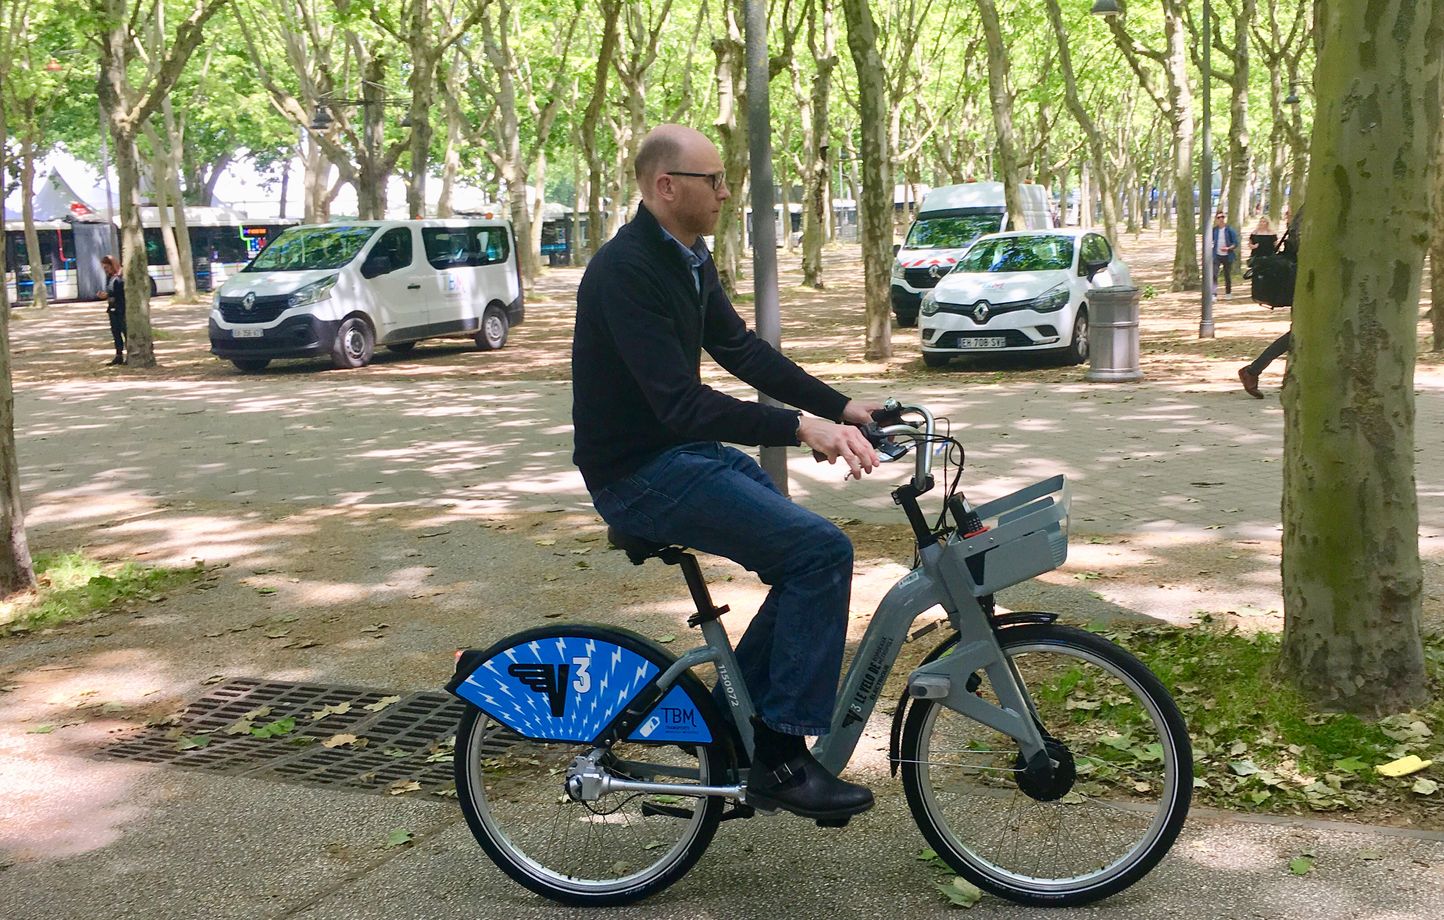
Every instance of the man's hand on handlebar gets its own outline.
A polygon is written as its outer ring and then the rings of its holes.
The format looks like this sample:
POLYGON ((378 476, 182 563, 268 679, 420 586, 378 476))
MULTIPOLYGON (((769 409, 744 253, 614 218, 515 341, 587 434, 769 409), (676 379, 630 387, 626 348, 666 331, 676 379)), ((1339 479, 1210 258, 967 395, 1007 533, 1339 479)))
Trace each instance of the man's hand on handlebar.
MULTIPOLYGON (((871 473, 881 461, 877 452, 867 438, 855 424, 839 424, 816 418, 801 416, 797 433, 799 441, 811 448, 819 460, 824 459, 831 464, 840 458, 848 464, 850 476, 860 479, 864 473, 871 473)), ((864 423, 871 421, 870 409, 850 400, 844 412, 844 422, 851 422, 854 414, 864 423)))
POLYGON ((846 424, 866 426, 874 421, 874 413, 881 411, 884 406, 874 403, 864 403, 857 400, 849 400, 842 413, 841 421, 846 424))

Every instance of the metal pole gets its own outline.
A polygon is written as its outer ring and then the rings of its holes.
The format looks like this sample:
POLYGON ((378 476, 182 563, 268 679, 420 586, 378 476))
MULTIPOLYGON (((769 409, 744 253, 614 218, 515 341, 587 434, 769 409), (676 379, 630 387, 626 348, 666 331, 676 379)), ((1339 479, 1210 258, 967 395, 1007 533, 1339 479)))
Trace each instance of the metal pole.
POLYGON ((1202 136, 1202 185, 1201 208, 1203 281, 1202 288, 1202 311, 1199 332, 1199 338, 1215 338, 1215 327, 1213 314, 1214 292, 1213 249, 1212 240, 1213 230, 1211 192, 1212 187, 1211 126, 1211 7, 1210 0, 1204 0, 1202 37, 1203 47, 1202 81, 1203 101, 1202 136))
MULTIPOLYGON (((780 348, 780 318, 774 213, 774 179, 771 161, 769 75, 767 40, 767 8, 764 0, 746 0, 746 24, 745 28, 748 104, 749 161, 751 180, 752 227, 755 321, 757 335, 775 348, 780 348)), ((760 464, 784 495, 788 494, 786 448, 764 446, 760 451, 760 464)), ((767 406, 781 404, 759 392, 759 401, 767 406)))

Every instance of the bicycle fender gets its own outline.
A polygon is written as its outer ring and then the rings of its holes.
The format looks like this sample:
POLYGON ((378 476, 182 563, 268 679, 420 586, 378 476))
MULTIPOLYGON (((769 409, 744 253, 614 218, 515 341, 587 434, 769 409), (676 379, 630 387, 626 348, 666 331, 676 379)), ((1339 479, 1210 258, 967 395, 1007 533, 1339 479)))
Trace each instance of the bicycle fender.
MULTIPOLYGON (((615 627, 587 624, 546 626, 516 634, 486 649, 464 651, 458 656, 457 671, 445 689, 522 737, 541 741, 594 743, 636 698, 654 690, 654 679, 676 660, 666 651, 640 634, 615 627)), ((684 681, 679 680, 656 701, 627 737, 644 742, 708 744, 714 740, 684 681)))
MULTIPOLYGON (((890 732, 889 763, 891 776, 896 776, 900 760, 900 748, 901 734, 905 724, 907 709, 913 699, 906 684, 895 709, 890 732)), ((1020 611, 995 616, 990 619, 995 629, 1000 629, 1029 624, 1050 624, 1057 620, 1058 614, 1034 611, 1020 611)), ((943 656, 957 644, 959 637, 955 632, 935 648, 924 658, 920 665, 926 665, 943 656)))

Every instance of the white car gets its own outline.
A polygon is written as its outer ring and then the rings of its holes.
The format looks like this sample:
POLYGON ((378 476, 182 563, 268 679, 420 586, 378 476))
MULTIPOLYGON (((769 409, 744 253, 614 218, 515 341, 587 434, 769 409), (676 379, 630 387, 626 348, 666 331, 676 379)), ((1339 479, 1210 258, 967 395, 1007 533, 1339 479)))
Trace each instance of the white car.
POLYGON ((929 367, 942 367, 954 356, 1006 353, 1044 353, 1062 357, 1072 363, 1084 363, 1088 357, 1088 298, 1096 288, 1131 284, 1130 272, 1103 235, 1095 230, 1073 228, 993 234, 978 238, 957 263, 922 300, 920 326, 923 357, 929 367))

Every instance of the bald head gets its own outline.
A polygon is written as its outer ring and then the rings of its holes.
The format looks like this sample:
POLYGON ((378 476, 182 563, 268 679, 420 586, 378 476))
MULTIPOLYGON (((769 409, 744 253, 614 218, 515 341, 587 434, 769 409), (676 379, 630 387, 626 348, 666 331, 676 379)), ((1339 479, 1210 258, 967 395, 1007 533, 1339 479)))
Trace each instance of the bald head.
POLYGON ((705 165, 714 161, 720 166, 720 158, 713 143, 700 132, 687 126, 675 124, 664 124, 655 127, 645 136, 638 150, 635 166, 636 177, 644 199, 649 197, 649 192, 654 192, 656 179, 670 170, 683 170, 702 171, 702 166, 694 167, 694 162, 705 165))

